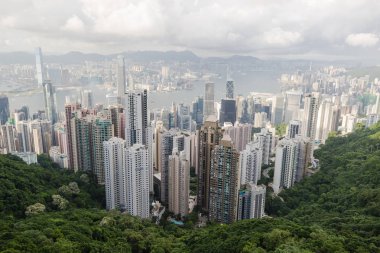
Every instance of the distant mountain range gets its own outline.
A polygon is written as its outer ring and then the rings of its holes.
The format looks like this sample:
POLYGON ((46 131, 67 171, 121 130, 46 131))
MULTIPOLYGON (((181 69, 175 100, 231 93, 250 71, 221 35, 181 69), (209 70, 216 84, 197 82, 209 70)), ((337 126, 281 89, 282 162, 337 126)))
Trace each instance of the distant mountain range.
MULTIPOLYGON (((190 51, 168 51, 164 52, 158 51, 138 51, 134 52, 127 52, 119 53, 125 56, 126 60, 138 62, 158 61, 171 62, 213 62, 248 63, 256 63, 261 61, 260 59, 250 56, 244 56, 236 55, 224 58, 222 57, 214 57, 202 58, 190 51)), ((113 54, 105 55, 93 53, 84 53, 75 51, 60 55, 44 55, 44 63, 51 63, 74 64, 80 64, 86 61, 99 61, 110 60, 114 58, 119 54, 113 54)), ((0 64, 35 64, 35 56, 33 53, 25 52, 12 52, 8 53, 0 53, 0 64)))

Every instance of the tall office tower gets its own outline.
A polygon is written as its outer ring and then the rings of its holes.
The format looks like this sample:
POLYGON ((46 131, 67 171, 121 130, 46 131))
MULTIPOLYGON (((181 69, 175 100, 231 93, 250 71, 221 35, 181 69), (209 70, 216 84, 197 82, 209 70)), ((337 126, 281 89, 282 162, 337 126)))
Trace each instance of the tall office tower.
POLYGON ((127 191, 126 192, 126 209, 129 214, 143 218, 149 218, 150 204, 149 193, 150 195, 150 181, 151 165, 150 156, 148 148, 144 145, 140 144, 135 144, 131 147, 125 149, 124 163, 125 169, 127 191))
POLYGON ((136 87, 135 86, 133 78, 131 74, 129 72, 127 80, 127 84, 128 88, 130 91, 135 90, 136 87))
POLYGON ((83 90, 81 93, 81 102, 82 107, 88 109, 92 109, 94 106, 94 101, 93 94, 91 90, 83 90))
POLYGON ((111 115, 111 119, 113 127, 113 133, 115 137, 118 137, 124 139, 125 137, 125 123, 124 110, 122 107, 116 106, 110 106, 109 109, 111 115))
POLYGON ((57 107, 56 102, 56 97, 55 90, 51 82, 47 81, 44 81, 43 84, 43 89, 45 106, 45 110, 47 118, 53 125, 58 121, 57 107))
POLYGON ((321 103, 319 107, 317 121, 316 128, 316 132, 315 139, 321 141, 319 142, 324 143, 327 138, 329 133, 332 129, 333 109, 332 103, 330 99, 326 99, 321 102, 321 103))
POLYGON ((125 92, 126 79, 125 70, 125 66, 124 57, 121 55, 120 54, 117 58, 117 94, 119 98, 122 98, 124 96, 125 92))
POLYGON ((4 95, 0 95, 0 123, 1 125, 5 124, 10 116, 9 106, 9 102, 8 97, 4 95))
POLYGON ((75 112, 81 108, 81 105, 77 103, 68 103, 70 104, 65 104, 65 120, 67 135, 68 156, 69 160, 69 167, 70 169, 74 169, 74 160, 73 145, 75 145, 75 141, 73 144, 73 130, 71 124, 71 119, 72 119, 75 112))
POLYGON ((107 210, 117 209, 126 210, 127 200, 126 196, 127 192, 126 171, 124 163, 125 149, 125 141, 120 138, 112 137, 110 140, 103 142, 104 158, 105 183, 106 201, 106 206, 107 210))
POLYGON ((231 122, 233 125, 236 121, 236 101, 232 99, 221 99, 221 107, 219 115, 219 122, 222 126, 225 122, 231 122))
POLYGON ((83 117, 79 111, 77 111, 71 121, 71 134, 73 146, 72 145, 73 154, 74 166, 73 168, 75 172, 80 171, 92 171, 92 163, 91 152, 92 142, 91 138, 92 118, 83 117))
POLYGON ((234 97, 234 81, 232 80, 227 80, 226 85, 226 98, 229 99, 233 99, 234 97))
POLYGON ((197 97, 192 103, 192 118, 196 123, 198 126, 202 124, 203 122, 203 114, 204 102, 203 97, 197 97))
POLYGON ((228 135, 224 135, 219 144, 215 146, 211 154, 210 179, 210 186, 209 190, 210 194, 209 201, 209 218, 211 221, 215 221, 223 223, 231 223, 235 221, 237 217, 237 213, 239 180, 239 153, 233 146, 232 140, 228 135))
POLYGON ((192 131, 192 121, 190 111, 190 107, 181 103, 177 105, 176 115, 177 117, 177 127, 182 130, 192 131))
POLYGON ((292 120, 288 123, 287 130, 287 137, 290 138, 294 138, 298 135, 301 135, 302 123, 300 120, 292 120))
POLYGON ((243 151, 246 147, 247 143, 251 142, 252 130, 252 125, 250 124, 243 124, 236 122, 235 121, 235 125, 230 124, 226 125, 226 123, 223 128, 225 132, 226 133, 230 136, 234 144, 235 148, 239 151, 243 151))
POLYGON ((22 120, 20 117, 20 120, 26 121, 29 120, 30 116, 29 111, 29 107, 27 106, 22 106, 21 109, 16 110, 16 112, 21 114, 22 113, 23 115, 22 120))
POLYGON ((211 116, 206 119, 204 124, 199 132, 199 143, 198 154, 199 158, 198 163, 198 204, 203 210, 208 211, 209 209, 209 201, 210 179, 211 154, 215 146, 219 144, 219 142, 223 135, 217 120, 215 116, 211 116))
POLYGON ((267 122, 267 113, 265 112, 257 112, 255 113, 254 114, 254 122, 253 127, 258 128, 260 128, 265 127, 265 126, 267 122))
POLYGON ((262 163, 266 165, 270 164, 269 163, 269 158, 272 151, 273 134, 267 129, 266 128, 262 128, 260 132, 261 133, 258 133, 254 134, 254 140, 259 142, 260 144, 260 146, 263 152, 262 163))
POLYGON ((215 115, 214 104, 214 83, 206 83, 205 86, 204 106, 203 115, 204 119, 207 119, 209 116, 214 115, 215 115))
POLYGON ((98 184, 104 184, 105 180, 104 167, 104 161, 103 142, 108 141, 112 136, 112 128, 113 128, 111 120, 103 118, 97 117, 92 123, 91 132, 92 130, 92 143, 91 147, 92 153, 92 160, 93 158, 92 165, 94 174, 96 175, 98 184))
POLYGON ((163 133, 159 134, 159 142, 157 154, 158 154, 158 170, 161 174, 161 202, 168 204, 169 188, 169 157, 172 153, 173 147, 173 139, 176 134, 176 130, 172 129, 168 131, 164 131, 163 133))
POLYGON ((281 140, 276 149, 274 176, 273 185, 273 189, 276 194, 280 192, 280 190, 284 188, 288 188, 292 187, 295 181, 298 164, 299 153, 298 144, 296 140, 286 138, 281 140))
POLYGON ((241 152, 240 153, 240 173, 241 171, 240 180, 240 184, 243 185, 252 182, 253 184, 257 184, 258 180, 260 180, 261 176, 262 156, 262 150, 259 142, 255 142, 251 142, 246 145, 246 149, 241 152))
POLYGON ((1 128, 1 134, 3 141, 3 148, 5 148, 7 154, 17 151, 16 136, 17 138, 16 133, 14 127, 12 124, 7 123, 5 124, 0 126, 1 128))
POLYGON ((169 188, 168 186, 169 194, 169 210, 175 214, 179 214, 182 216, 188 215, 189 203, 189 184, 190 166, 190 162, 186 159, 186 155, 184 151, 178 152, 177 149, 173 149, 173 153, 169 157, 169 188))
POLYGON ((163 80, 168 80, 169 76, 169 70, 170 70, 169 66, 162 66, 161 69, 161 75, 163 80))
POLYGON ((24 121, 21 121, 16 124, 16 128, 17 136, 19 141, 20 147, 20 152, 32 152, 31 142, 31 138, 28 126, 28 123, 24 121))
POLYGON ((44 81, 46 77, 45 70, 43 62, 43 60, 41 48, 37 48, 35 49, 36 65, 36 71, 37 75, 38 87, 42 87, 44 81))
POLYGON ((304 97, 304 111, 302 119, 302 135, 309 138, 312 140, 316 139, 315 138, 316 127, 317 121, 318 112, 319 104, 319 95, 317 94, 310 94, 304 97))
POLYGON ((283 96, 281 95, 277 95, 272 98, 272 105, 271 118, 271 122, 273 125, 277 125, 282 123, 283 121, 285 101, 283 96))
POLYGON ((299 112, 301 104, 302 95, 302 91, 296 90, 290 90, 292 91, 287 91, 285 94, 285 105, 284 118, 284 122, 287 124, 290 120, 294 119, 298 119, 299 115, 299 112))
POLYGON ((252 183, 248 183, 244 188, 239 190, 238 210, 237 219, 238 220, 250 219, 257 218, 261 218, 264 216, 265 204, 266 187, 263 185, 258 186, 252 183))

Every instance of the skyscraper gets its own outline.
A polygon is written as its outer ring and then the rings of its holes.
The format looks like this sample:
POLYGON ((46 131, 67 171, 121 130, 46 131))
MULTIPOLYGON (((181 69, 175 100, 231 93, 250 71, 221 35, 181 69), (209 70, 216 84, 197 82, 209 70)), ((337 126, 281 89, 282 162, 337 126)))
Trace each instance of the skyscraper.
POLYGON ((211 154, 210 178, 209 199, 209 218, 211 221, 215 221, 223 223, 231 223, 235 221, 237 217, 238 194, 239 170, 239 153, 233 146, 232 140, 228 135, 224 135, 219 144, 215 146, 211 154))
POLYGON ((149 125, 148 118, 148 99, 147 90, 140 91, 132 90, 128 90, 125 95, 125 136, 126 144, 127 148, 131 147, 135 144, 140 144, 145 145, 148 151, 149 159, 149 186, 150 191, 153 192, 153 154, 152 149, 153 133, 152 129, 149 125))
POLYGON ((235 98, 234 97, 234 81, 232 80, 227 80, 226 85, 226 98, 231 99, 235 98))
POLYGON ((204 106, 203 116, 205 120, 206 118, 207 120, 208 116, 215 115, 214 104, 214 83, 206 83, 205 86, 204 106))
POLYGON ((276 149, 276 159, 274 172, 273 189, 275 193, 279 193, 281 189, 285 188, 289 188, 293 186, 294 182, 295 182, 299 156, 298 143, 294 139, 290 139, 286 138, 281 141, 278 145, 276 149))
POLYGON ((203 114, 204 102, 203 97, 197 97, 192 103, 192 118, 196 123, 197 125, 201 125, 203 122, 203 114))
POLYGON ((198 205, 205 211, 209 210, 209 201, 210 179, 211 155, 214 148, 219 142, 222 137, 222 131, 219 127, 218 121, 215 116, 211 116, 206 119, 204 124, 199 132, 199 146, 198 151, 199 155, 198 166, 198 205))
POLYGON ((92 139, 92 148, 91 146, 92 154, 92 165, 94 174, 96 175, 98 184, 104 184, 105 180, 104 175, 105 177, 104 170, 104 159, 103 142, 109 140, 112 136, 112 128, 113 128, 111 120, 103 118, 97 117, 92 123, 91 131, 92 131, 91 137, 92 139))
POLYGON ((246 147, 247 143, 251 142, 252 132, 252 125, 250 124, 243 124, 235 122, 235 125, 225 125, 223 128, 225 131, 231 138, 234 144, 235 148, 237 148, 239 151, 243 151, 246 147))
POLYGON ((236 121, 236 101, 233 99, 221 99, 221 107, 219 117, 219 122, 222 126, 225 122, 231 122, 233 125, 236 121))
POLYGON ((187 215, 189 206, 188 202, 189 200, 189 184, 190 166, 190 162, 186 159, 186 155, 184 151, 178 152, 177 149, 174 149, 172 154, 169 158, 169 202, 169 210, 175 214, 181 214, 181 216, 187 215))
POLYGON ((71 120, 73 117, 75 111, 81 109, 80 104, 76 103, 68 103, 70 104, 65 104, 65 120, 67 135, 66 134, 67 139, 68 153, 69 163, 69 167, 70 169, 74 169, 74 160, 73 145, 75 145, 75 142, 73 142, 73 130, 71 124, 71 120))
POLYGON ((125 93, 126 79, 125 70, 125 66, 124 57, 121 55, 120 54, 117 58, 117 64, 118 62, 117 69, 117 93, 119 98, 121 98, 123 97, 125 93))
POLYGON ((127 143, 127 147, 130 147, 137 143, 145 145, 150 141, 148 137, 148 126, 147 95, 147 90, 142 91, 127 91, 125 97, 126 97, 125 110, 125 118, 126 122, 125 137, 127 143))
POLYGON ((301 135, 302 123, 300 120, 292 120, 288 123, 287 130, 287 137, 290 138, 294 138, 298 135, 301 135))
POLYGON ((10 116, 9 106, 9 102, 8 97, 4 95, 0 95, 0 123, 1 125, 5 124, 10 116))
POLYGON ((113 137, 110 140, 103 142, 104 158, 105 184, 106 202, 106 206, 107 210, 110 210, 119 208, 126 211, 126 201, 127 187, 126 174, 125 176, 126 171, 124 166, 125 146, 125 141, 120 138, 113 137))
POLYGON ((46 77, 45 70, 43 62, 43 60, 41 48, 37 48, 35 49, 36 65, 36 71, 37 75, 38 87, 42 87, 44 81, 46 77))
POLYGON ((48 120, 54 125, 58 120, 57 108, 56 101, 56 97, 55 90, 51 82, 49 81, 44 81, 43 84, 43 88, 45 107, 45 112, 48 120))
POLYGON ((310 94, 305 96, 304 101, 304 110, 302 120, 302 135, 309 138, 313 141, 315 139, 316 129, 317 120, 318 116, 319 98, 318 94, 310 94))
POLYGON ((279 96, 274 96, 272 100, 272 106, 271 117, 271 121, 273 125, 277 125, 282 123, 284 114, 284 97, 281 95, 277 95, 279 96))
POLYGON ((287 124, 290 120, 294 119, 298 119, 299 115, 300 106, 301 106, 302 91, 296 90, 290 90, 285 93, 285 105, 284 118, 284 122, 287 124))
POLYGON ((266 187, 263 185, 258 186, 252 183, 248 183, 243 189, 239 190, 239 196, 238 211, 237 220, 249 219, 256 218, 261 218, 264 216, 265 204, 266 187))
POLYGON ((257 141, 255 142, 251 142, 246 145, 246 149, 241 152, 240 153, 240 173, 241 171, 240 180, 240 184, 243 185, 252 182, 253 184, 257 184, 258 180, 260 180, 261 176, 262 156, 262 150, 259 142, 257 141))
POLYGON ((133 146, 125 149, 124 164, 126 179, 125 177, 127 187, 126 194, 126 210, 129 214, 143 218, 149 218, 150 204, 149 193, 150 195, 150 179, 151 167, 150 155, 148 149, 145 145, 139 144, 134 144, 133 146))
POLYGON ((93 94, 91 90, 83 90, 81 93, 81 98, 82 104, 81 102, 82 107, 88 109, 92 109, 94 106, 94 101, 93 94))
POLYGON ((321 141, 323 144, 328 137, 329 132, 332 130, 333 126, 333 107, 332 102, 328 97, 321 102, 318 111, 315 139, 321 141))
POLYGON ((254 140, 259 142, 263 154, 262 161, 263 164, 268 165, 269 163, 269 158, 272 151, 273 134, 267 129, 266 128, 262 128, 260 132, 261 133, 258 133, 254 134, 254 140))

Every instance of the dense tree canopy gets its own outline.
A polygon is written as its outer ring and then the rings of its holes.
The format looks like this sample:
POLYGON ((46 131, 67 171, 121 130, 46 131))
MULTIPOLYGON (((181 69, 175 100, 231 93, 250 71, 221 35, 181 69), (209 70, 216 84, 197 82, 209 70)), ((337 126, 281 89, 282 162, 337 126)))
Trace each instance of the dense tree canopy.
POLYGON ((360 128, 353 134, 343 137, 332 137, 314 154, 320 160, 320 171, 288 190, 283 191, 277 198, 268 192, 266 212, 271 216, 258 220, 245 220, 229 225, 211 224, 205 228, 196 229, 190 226, 181 228, 169 223, 162 226, 155 225, 149 220, 144 220, 115 212, 104 212, 104 188, 95 185, 92 176, 79 173, 75 174, 59 169, 45 157, 40 157, 39 161, 42 166, 34 165, 29 166, 13 156, 0 156, 0 252, 261 252, 380 252, 380 125, 369 129, 360 128), (46 207, 45 211, 40 211, 26 216, 26 210, 40 210, 41 206, 35 204, 40 204, 46 207))

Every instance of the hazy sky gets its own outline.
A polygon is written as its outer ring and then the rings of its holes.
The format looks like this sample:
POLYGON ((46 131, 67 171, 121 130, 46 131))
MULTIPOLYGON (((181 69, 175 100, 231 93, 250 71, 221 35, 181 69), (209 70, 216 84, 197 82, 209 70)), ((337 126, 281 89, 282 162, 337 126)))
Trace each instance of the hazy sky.
POLYGON ((108 53, 137 50, 191 50, 201 55, 218 55, 247 54, 262 57, 313 58, 335 59, 348 58, 372 58, 380 56, 380 0, 221 0, 217 1, 207 0, 164 0, 160 1, 152 0, 0 0, 0 51, 32 51, 37 46, 41 46, 45 52, 63 53, 69 51, 108 53))

